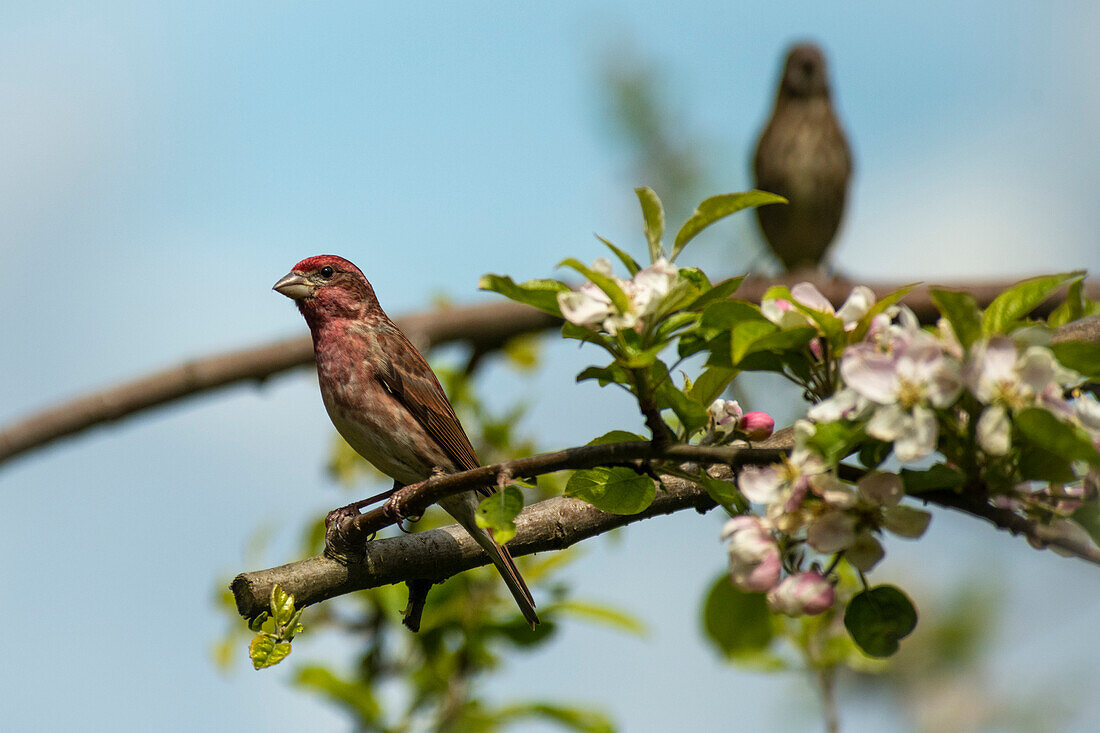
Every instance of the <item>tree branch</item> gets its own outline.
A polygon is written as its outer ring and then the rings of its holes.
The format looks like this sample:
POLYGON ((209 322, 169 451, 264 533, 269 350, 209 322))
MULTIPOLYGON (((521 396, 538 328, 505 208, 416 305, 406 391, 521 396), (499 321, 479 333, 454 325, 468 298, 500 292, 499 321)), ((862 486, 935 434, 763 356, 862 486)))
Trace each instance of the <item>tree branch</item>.
MULTIPOLYGON (((623 443, 573 448, 438 477, 404 488, 381 507, 349 520, 349 539, 364 542, 357 558, 349 562, 318 556, 270 569, 239 574, 230 585, 240 614, 248 619, 266 609, 273 584, 293 594, 299 607, 359 590, 418 579, 437 581, 489 562, 488 557, 466 532, 457 525, 369 542, 371 534, 410 512, 421 512, 440 498, 491 483, 499 473, 510 472, 515 478, 566 469, 661 458, 721 465, 711 475, 731 481, 740 466, 773 462, 793 447, 793 431, 787 427, 753 448, 678 445, 656 446, 648 442, 623 443)), ((529 506, 516 518, 517 534, 507 545, 513 556, 563 549, 585 539, 637 521, 690 508, 705 512, 716 505, 704 488, 690 481, 665 475, 652 505, 634 516, 605 513, 580 500, 558 496, 529 506)), ((1015 535, 1022 534, 1038 546, 1050 546, 1086 561, 1100 566, 1100 549, 977 497, 946 491, 930 491, 911 497, 986 520, 1015 535)))
MULTIPOLYGON (((313 363, 312 347, 308 337, 302 336, 238 351, 227 352, 188 361, 180 365, 77 398, 20 418, 0 429, 0 463, 103 423, 108 423, 197 394, 243 382, 261 382, 284 371, 313 363)), ((476 354, 491 351, 515 336, 555 328, 561 320, 512 301, 450 308, 414 314, 398 319, 399 326, 424 350, 448 342, 470 342, 476 354)), ((827 278, 819 274, 792 275, 779 278, 749 277, 735 295, 741 299, 758 302, 769 287, 776 284, 790 284, 809 279, 836 307, 842 303, 855 283, 842 277, 827 278)), ((1006 280, 981 283, 958 283, 954 287, 973 293, 982 307, 1014 283, 1006 280)), ((938 315, 925 288, 917 288, 903 300, 923 323, 932 322, 938 315)), ((1100 343, 1100 317, 1094 317, 1082 333, 1067 338, 1100 343)), ((879 297, 900 287, 903 283, 883 282, 869 284, 879 297)), ((1085 294, 1092 299, 1100 299, 1100 281, 1086 281, 1085 294)), ((1041 316, 1049 313, 1057 301, 1050 299, 1033 312, 1041 316)))
MULTIPOLYGON (((243 617, 250 618, 267 609, 272 586, 277 584, 295 597, 296 606, 301 607, 351 592, 418 578, 439 581, 468 569, 489 563, 488 556, 458 524, 436 529, 367 542, 362 559, 347 565, 324 556, 317 556, 271 569, 239 574, 231 584, 238 611, 243 617)), ((668 490, 659 490, 653 503, 644 511, 633 515, 617 515, 603 512, 580 500, 562 497, 556 497, 528 506, 516 519, 517 535, 506 545, 513 556, 564 549, 582 540, 637 521, 690 508, 705 511, 716 505, 701 486, 668 476, 664 482, 668 490)))

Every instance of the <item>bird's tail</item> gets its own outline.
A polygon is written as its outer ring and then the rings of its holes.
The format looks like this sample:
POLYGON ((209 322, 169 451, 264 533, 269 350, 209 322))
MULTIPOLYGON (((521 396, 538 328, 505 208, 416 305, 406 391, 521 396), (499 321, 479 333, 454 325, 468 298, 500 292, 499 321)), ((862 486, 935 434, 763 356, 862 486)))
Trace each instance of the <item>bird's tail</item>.
POLYGON ((533 597, 506 547, 497 543, 488 530, 476 525, 475 517, 476 496, 472 492, 468 495, 462 495, 443 500, 439 503, 456 519, 489 556, 515 600, 523 616, 533 629, 540 621, 536 612, 533 597))

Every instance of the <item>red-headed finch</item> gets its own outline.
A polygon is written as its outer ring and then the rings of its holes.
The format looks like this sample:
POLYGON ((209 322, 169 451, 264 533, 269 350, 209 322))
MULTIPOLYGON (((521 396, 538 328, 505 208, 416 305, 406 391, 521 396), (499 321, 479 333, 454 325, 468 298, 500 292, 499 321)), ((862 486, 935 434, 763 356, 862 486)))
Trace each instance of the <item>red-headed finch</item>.
POLYGON ((756 214, 770 248, 789 271, 819 267, 842 219, 852 164, 849 148, 832 106, 824 54, 813 44, 799 44, 790 49, 779 85, 774 110, 759 141, 753 163, 756 187, 786 197, 789 204, 758 207, 756 214))
MULTIPOLYGON (((416 348, 381 308, 370 283, 354 264, 337 256, 322 255, 304 259, 274 285, 274 290, 294 300, 312 332, 322 400, 335 427, 353 449, 401 486, 430 478, 434 471, 455 472, 479 467, 478 458, 434 372, 416 348)), ((438 502, 487 552, 516 601, 525 619, 532 625, 539 623, 532 596, 507 550, 496 542, 487 530, 477 526, 475 517, 480 495, 490 495, 488 488, 449 497, 438 502)))

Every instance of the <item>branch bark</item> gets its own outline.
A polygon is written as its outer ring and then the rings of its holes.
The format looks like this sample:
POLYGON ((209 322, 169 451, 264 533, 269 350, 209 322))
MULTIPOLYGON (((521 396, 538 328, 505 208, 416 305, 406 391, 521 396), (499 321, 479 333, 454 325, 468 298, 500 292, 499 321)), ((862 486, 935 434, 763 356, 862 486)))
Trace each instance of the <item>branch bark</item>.
MULTIPOLYGON (((351 520, 353 538, 363 545, 350 561, 318 556, 266 570, 242 573, 230 584, 240 614, 248 619, 265 610, 274 584, 293 594, 299 607, 354 591, 418 579, 437 581, 490 562, 482 549, 457 525, 371 542, 368 537, 379 528, 393 523, 409 510, 422 510, 438 499, 491 482, 496 475, 507 472, 516 477, 548 473, 556 470, 661 458, 720 465, 711 473, 718 479, 733 480, 739 466, 772 462, 793 447, 793 431, 787 427, 754 448, 712 447, 680 445, 656 446, 647 442, 611 444, 568 449, 431 479, 405 488, 379 508, 351 520)), ((665 475, 652 505, 637 515, 611 515, 574 498, 556 497, 529 506, 516 518, 517 534, 507 545, 513 556, 563 549, 585 539, 637 521, 690 508, 705 512, 716 505, 703 487, 690 481, 665 475)), ((1050 546, 1100 566, 1100 549, 977 497, 945 491, 932 491, 912 498, 979 517, 1015 535, 1022 534, 1038 547, 1050 546)))
MULTIPOLYGON (((261 383, 271 376, 313 363, 312 344, 306 335, 241 350, 200 358, 47 408, 18 419, 0 429, 0 463, 101 424, 111 422, 194 395, 243 382, 261 383)), ((468 342, 476 355, 492 351, 518 335, 543 331, 558 326, 560 320, 518 303, 503 302, 490 304, 447 308, 408 315, 396 320, 410 338, 425 350, 449 342, 468 342)), ((737 293, 738 298, 758 302, 770 286, 809 280, 838 308, 855 284, 851 280, 812 273, 774 278, 748 277, 737 293)), ((1063 326, 1063 340, 1082 340, 1100 343, 1100 315, 1063 326)), ((919 288, 903 299, 923 323, 933 320, 937 314, 926 288, 919 288)), ((1013 283, 1006 281, 980 283, 959 283, 957 287, 972 292, 983 307, 1013 283)), ((895 290, 903 283, 883 282, 870 284, 878 297, 895 290)), ((1086 281, 1086 296, 1100 300, 1100 281, 1086 281)), ((1033 312, 1039 316, 1049 313, 1056 301, 1050 299, 1033 312)))

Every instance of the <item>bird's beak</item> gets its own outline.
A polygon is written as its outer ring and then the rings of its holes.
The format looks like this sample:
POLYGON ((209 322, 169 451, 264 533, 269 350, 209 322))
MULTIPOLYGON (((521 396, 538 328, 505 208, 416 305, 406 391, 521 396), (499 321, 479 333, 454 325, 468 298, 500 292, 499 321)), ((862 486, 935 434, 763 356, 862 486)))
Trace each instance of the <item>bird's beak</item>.
POLYGON ((313 295, 315 287, 307 278, 302 275, 292 271, 280 279, 273 287, 274 290, 294 300, 299 300, 313 295))

